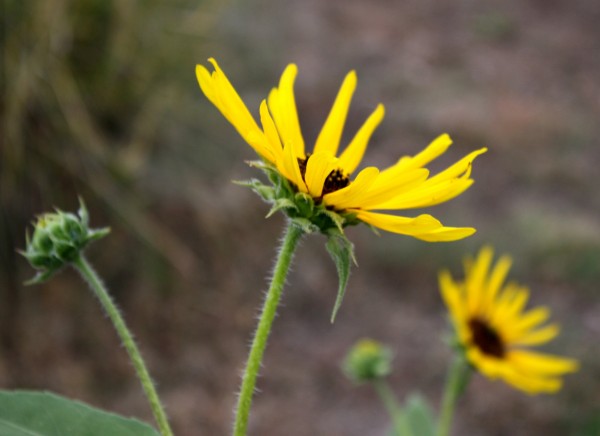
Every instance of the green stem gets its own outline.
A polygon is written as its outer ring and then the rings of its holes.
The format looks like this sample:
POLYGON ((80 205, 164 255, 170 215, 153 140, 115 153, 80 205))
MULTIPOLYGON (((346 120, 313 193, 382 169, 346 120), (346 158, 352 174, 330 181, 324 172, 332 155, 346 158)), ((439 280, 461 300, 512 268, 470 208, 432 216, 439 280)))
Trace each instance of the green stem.
POLYGON ((137 346, 118 309, 97 274, 81 253, 73 262, 73 264, 90 286, 108 315, 128 353, 139 378, 151 407, 162 436, 172 436, 173 433, 170 427, 164 410, 143 359, 137 346))
POLYGON ((442 404, 441 412, 438 424, 437 436, 449 436, 456 402, 466 387, 471 371, 468 363, 463 356, 456 356, 453 361, 448 373, 442 404))
POLYGON ((386 409, 391 417, 394 429, 394 435, 397 436, 410 435, 410 431, 407 427, 407 424, 403 417, 401 406, 398 402, 396 397, 385 379, 380 378, 372 381, 372 385, 379 396, 386 409))
POLYGON ((248 420, 257 377, 268 338, 282 292, 284 284, 296 246, 303 232, 300 228, 288 221, 284 239, 279 251, 271 283, 265 300, 244 373, 238 401, 233 434, 237 436, 246 436, 248 420))

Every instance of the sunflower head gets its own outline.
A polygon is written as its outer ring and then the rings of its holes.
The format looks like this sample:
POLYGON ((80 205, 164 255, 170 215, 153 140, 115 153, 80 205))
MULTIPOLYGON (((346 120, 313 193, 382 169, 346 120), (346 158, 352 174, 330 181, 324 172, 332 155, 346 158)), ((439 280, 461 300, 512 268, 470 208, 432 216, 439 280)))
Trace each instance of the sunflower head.
POLYGON ((340 280, 333 318, 343 296, 351 262, 354 258, 351 242, 344 236, 344 228, 361 222, 373 227, 431 242, 458 240, 472 235, 476 229, 469 227, 447 227, 431 215, 423 214, 413 217, 398 216, 387 212, 434 206, 458 196, 472 185, 471 171, 474 158, 485 152, 485 148, 473 151, 433 177, 425 166, 445 152, 453 142, 447 134, 442 134, 419 154, 401 157, 395 164, 383 170, 370 166, 357 172, 372 135, 383 119, 385 111, 383 105, 378 105, 344 148, 339 152, 342 135, 350 105, 357 83, 357 75, 353 70, 346 75, 331 109, 315 141, 311 151, 307 151, 297 111, 294 89, 297 67, 293 64, 288 65, 283 72, 278 87, 273 88, 259 106, 260 126, 256 121, 217 62, 211 58, 212 72, 202 65, 197 65, 196 74, 201 90, 262 159, 250 163, 267 173, 270 184, 254 179, 237 183, 250 187, 272 205, 267 217, 278 211, 284 212, 293 222, 307 233, 320 232, 328 237, 327 248, 336 264, 340 280))
POLYGON ((464 238, 476 232, 472 227, 447 227, 431 215, 424 214, 413 217, 399 216, 388 212, 428 207, 447 201, 459 195, 472 185, 471 172, 474 159, 485 152, 485 148, 473 151, 446 169, 432 176, 426 166, 449 149, 452 142, 447 134, 441 135, 421 152, 413 156, 404 156, 384 170, 369 166, 357 172, 372 135, 383 119, 385 112, 383 105, 378 105, 340 153, 341 140, 348 112, 357 83, 357 75, 353 70, 346 75, 329 113, 310 151, 306 147, 297 111, 294 89, 297 67, 292 63, 284 70, 279 83, 260 104, 260 126, 215 60, 209 59, 215 71, 210 71, 202 65, 196 65, 196 75, 202 91, 262 159, 251 163, 267 172, 271 185, 255 179, 243 183, 251 187, 273 205, 270 213, 282 211, 308 231, 319 231, 326 234, 332 229, 342 230, 345 226, 362 223, 388 231, 411 236, 426 241, 451 241, 464 238))
POLYGON ((448 271, 442 271, 439 276, 441 294, 449 310, 450 317, 456 333, 456 342, 460 351, 472 366, 490 379, 501 379, 516 388, 531 394, 546 392, 550 393, 560 390, 563 375, 577 370, 578 364, 575 360, 532 351, 527 347, 547 343, 558 335, 559 327, 555 324, 547 324, 550 314, 547 307, 525 308, 529 295, 529 289, 512 282, 505 284, 505 279, 512 263, 509 256, 503 256, 492 267, 493 251, 491 247, 484 247, 475 259, 465 258, 465 277, 463 281, 454 281, 448 271))
POLYGON ((75 260, 80 253, 91 241, 99 239, 107 235, 111 231, 107 228, 101 229, 89 229, 89 216, 84 203, 80 199, 80 208, 77 215, 59 210, 53 213, 46 213, 38 217, 34 225, 34 230, 32 238, 26 233, 26 250, 20 252, 39 273, 33 278, 27 284, 39 283, 45 280, 66 264, 75 260))

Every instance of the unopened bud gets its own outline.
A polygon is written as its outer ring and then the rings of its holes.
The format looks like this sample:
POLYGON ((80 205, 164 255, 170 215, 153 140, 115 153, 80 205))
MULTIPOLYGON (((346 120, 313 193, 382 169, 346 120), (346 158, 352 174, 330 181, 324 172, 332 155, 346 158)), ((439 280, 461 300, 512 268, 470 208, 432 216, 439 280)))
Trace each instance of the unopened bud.
POLYGON ((37 221, 34 225, 33 237, 26 236, 26 250, 20 252, 38 272, 36 276, 26 284, 39 283, 47 279, 55 272, 67 264, 75 260, 90 241, 100 239, 109 233, 110 228, 96 229, 90 229, 88 212, 82 200, 80 200, 80 208, 77 215, 59 210, 53 213, 46 213, 38 217, 37 221))
POLYGON ((343 363, 343 370, 349 378, 357 382, 361 382, 372 381, 386 376, 390 373, 391 367, 392 354, 391 350, 380 343, 370 339, 363 339, 356 343, 351 349, 347 355, 343 363))

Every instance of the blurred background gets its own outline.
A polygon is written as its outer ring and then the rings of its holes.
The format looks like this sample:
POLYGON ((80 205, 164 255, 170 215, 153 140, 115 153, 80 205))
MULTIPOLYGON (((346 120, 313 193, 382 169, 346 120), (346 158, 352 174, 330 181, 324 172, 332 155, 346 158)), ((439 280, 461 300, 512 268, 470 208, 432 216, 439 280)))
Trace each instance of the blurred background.
POLYGON ((511 277, 531 286, 533 303, 549 305, 564 331, 546 350, 580 359, 581 372, 567 377, 564 389, 557 395, 532 398, 476 375, 459 405, 454 431, 455 435, 600 435, 600 297, 600 201, 597 178, 600 161, 600 3, 593 0, 424 1, 356 0, 317 1, 117 0, 3 0, 2 5, 2 87, 0 171, 0 388, 48 389, 107 409, 153 421, 126 355, 98 305, 72 270, 63 271, 46 284, 26 288, 21 283, 34 273, 14 250, 23 247, 25 230, 35 215, 55 207, 74 211, 80 194, 91 209, 92 226, 111 226, 111 236, 89 248, 88 257, 103 276, 136 335, 179 435, 228 435, 241 371, 283 224, 282 216, 263 219, 269 207, 251 192, 230 182, 257 174, 243 163, 255 155, 200 92, 193 66, 215 56, 253 112, 290 61, 300 66, 295 90, 306 141, 313 142, 346 72, 356 68, 359 80, 346 131, 349 139, 379 101, 386 105, 386 119, 375 134, 364 161, 368 165, 389 165, 402 155, 416 153, 442 132, 450 133, 456 144, 431 168, 439 169, 477 148, 488 145, 490 151, 475 162, 473 188, 455 200, 428 210, 448 225, 477 227, 477 235, 456 243, 430 244, 391 234, 373 235, 365 226, 348 229, 359 263, 351 275, 346 298, 335 325, 328 323, 338 280, 320 235, 306 238, 296 257, 267 351, 251 422, 251 435, 384 435, 389 424, 385 411, 369 386, 352 386, 338 367, 348 348, 359 338, 370 337, 388 343, 395 353, 392 385, 400 398, 419 389, 437 409, 451 353, 441 339, 447 330, 446 314, 438 294, 436 272, 444 266, 460 277, 461 258, 487 242, 516 257, 511 277))

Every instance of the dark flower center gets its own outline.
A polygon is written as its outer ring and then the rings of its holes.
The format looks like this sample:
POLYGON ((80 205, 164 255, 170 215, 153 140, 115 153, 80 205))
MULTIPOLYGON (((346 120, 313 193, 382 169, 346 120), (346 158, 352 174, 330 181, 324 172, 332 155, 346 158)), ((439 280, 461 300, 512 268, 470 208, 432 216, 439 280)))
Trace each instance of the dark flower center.
MULTIPOLYGON (((327 194, 344 188, 350 184, 349 176, 345 174, 340 168, 331 171, 325 180, 322 192, 322 196, 327 194)), ((311 155, 307 154, 305 158, 302 159, 298 158, 298 162, 302 178, 305 180, 305 177, 308 160, 309 160, 311 155)))
POLYGON ((487 324, 479 319, 474 318, 467 322, 472 334, 474 344, 485 354, 498 358, 503 358, 506 352, 504 343, 498 333, 487 324))

